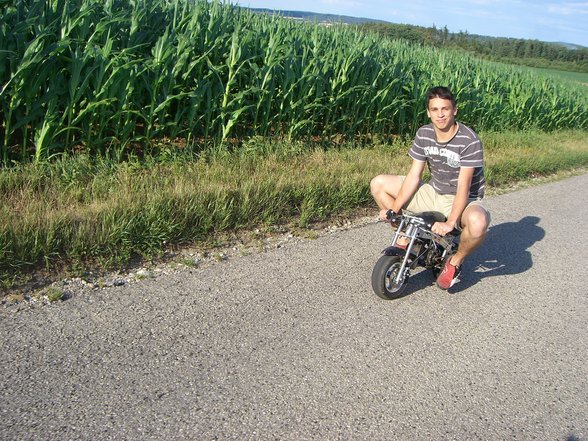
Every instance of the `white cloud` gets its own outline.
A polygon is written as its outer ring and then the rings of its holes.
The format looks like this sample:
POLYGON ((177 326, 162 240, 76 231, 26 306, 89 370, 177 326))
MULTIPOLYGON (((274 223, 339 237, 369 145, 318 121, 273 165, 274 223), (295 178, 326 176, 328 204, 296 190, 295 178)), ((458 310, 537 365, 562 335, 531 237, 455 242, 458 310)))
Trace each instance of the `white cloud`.
POLYGON ((480 6, 488 5, 492 5, 496 3, 496 1, 492 0, 470 0, 468 3, 476 5, 482 5, 480 6))
POLYGON ((452 14, 457 14, 461 16, 493 20, 508 20, 510 15, 505 14, 503 10, 494 8, 489 9, 479 8, 473 8, 457 7, 452 10, 452 14))
POLYGON ((588 14, 588 2, 565 2, 561 4, 548 4, 548 10, 550 13, 564 15, 579 15, 588 14))
POLYGON ((355 7, 362 6, 362 3, 357 1, 349 0, 323 0, 322 3, 325 3, 331 5, 343 7, 355 7))

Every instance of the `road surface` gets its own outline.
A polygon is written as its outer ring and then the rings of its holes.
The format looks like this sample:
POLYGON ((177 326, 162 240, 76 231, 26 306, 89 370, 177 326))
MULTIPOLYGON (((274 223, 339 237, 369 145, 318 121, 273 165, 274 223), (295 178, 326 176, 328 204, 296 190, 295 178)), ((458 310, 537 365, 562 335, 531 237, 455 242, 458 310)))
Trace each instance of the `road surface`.
POLYGON ((453 439, 588 440, 588 296, 586 271, 588 242, 588 174, 487 199, 494 220, 486 244, 466 262, 463 281, 446 293, 437 288, 429 271, 413 274, 409 295, 394 301, 383 301, 371 292, 370 270, 390 238, 387 224, 375 223, 202 268, 81 295, 56 304, 17 311, 14 307, 0 310, 0 440, 312 440, 438 440, 453 439))

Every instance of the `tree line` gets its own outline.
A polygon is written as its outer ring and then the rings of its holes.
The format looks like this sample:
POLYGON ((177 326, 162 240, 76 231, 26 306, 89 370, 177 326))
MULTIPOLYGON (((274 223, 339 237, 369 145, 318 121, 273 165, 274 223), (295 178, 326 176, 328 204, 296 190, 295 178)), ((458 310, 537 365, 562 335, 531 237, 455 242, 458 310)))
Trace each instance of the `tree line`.
POLYGON ((373 23, 368 22, 358 25, 360 29, 367 32, 375 32, 388 38, 406 40, 422 45, 443 48, 455 48, 463 50, 485 59, 513 64, 520 64, 532 67, 551 68, 576 72, 588 72, 588 48, 582 47, 569 48, 563 44, 544 42, 536 40, 480 36, 466 32, 450 33, 447 28, 425 27, 403 24, 373 23))

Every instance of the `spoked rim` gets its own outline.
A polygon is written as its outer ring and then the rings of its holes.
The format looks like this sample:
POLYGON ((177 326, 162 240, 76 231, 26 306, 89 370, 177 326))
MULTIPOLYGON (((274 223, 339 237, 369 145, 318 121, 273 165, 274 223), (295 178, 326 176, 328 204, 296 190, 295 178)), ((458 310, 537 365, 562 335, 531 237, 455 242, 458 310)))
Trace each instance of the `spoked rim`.
POLYGON ((403 277, 399 283, 395 282, 399 270, 401 266, 400 262, 397 261, 392 263, 386 272, 385 281, 385 286, 387 291, 391 293, 395 293, 399 291, 403 288, 404 282, 403 284, 404 279, 403 277))

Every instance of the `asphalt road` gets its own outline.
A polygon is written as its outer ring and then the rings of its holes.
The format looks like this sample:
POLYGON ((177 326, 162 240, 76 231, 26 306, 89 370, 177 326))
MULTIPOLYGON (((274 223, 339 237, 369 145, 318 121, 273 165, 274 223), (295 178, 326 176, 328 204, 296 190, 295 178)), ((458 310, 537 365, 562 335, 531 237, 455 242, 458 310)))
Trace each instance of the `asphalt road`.
POLYGON ((14 308, 0 310, 0 440, 231 440, 304 439, 409 440, 481 439, 486 440, 588 440, 588 303, 586 267, 588 256, 588 175, 486 199, 494 220, 486 243, 466 264, 464 280, 449 292, 439 291, 429 271, 413 274, 409 296, 388 302, 373 295, 369 281, 372 267, 389 240, 389 226, 375 223, 266 252, 232 259, 212 266, 74 297, 59 304, 15 312, 14 308))

